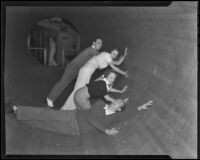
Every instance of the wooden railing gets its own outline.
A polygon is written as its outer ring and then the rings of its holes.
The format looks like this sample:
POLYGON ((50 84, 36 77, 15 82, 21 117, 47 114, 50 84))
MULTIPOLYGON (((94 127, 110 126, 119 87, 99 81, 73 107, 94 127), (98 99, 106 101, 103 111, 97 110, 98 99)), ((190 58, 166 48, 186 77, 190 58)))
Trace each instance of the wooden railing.
MULTIPOLYGON (((32 51, 38 50, 39 51, 44 51, 42 53, 43 55, 43 64, 46 65, 47 65, 47 52, 46 48, 35 47, 31 47, 29 48, 32 55, 32 51)), ((42 52, 38 52, 37 54, 40 53, 42 52)), ((37 56, 36 55, 36 57, 37 57, 37 56)))
POLYGON ((65 66, 66 64, 66 60, 67 58, 70 62, 76 55, 77 57, 77 55, 79 51, 77 50, 70 49, 66 50, 66 49, 62 51, 62 65, 65 66))

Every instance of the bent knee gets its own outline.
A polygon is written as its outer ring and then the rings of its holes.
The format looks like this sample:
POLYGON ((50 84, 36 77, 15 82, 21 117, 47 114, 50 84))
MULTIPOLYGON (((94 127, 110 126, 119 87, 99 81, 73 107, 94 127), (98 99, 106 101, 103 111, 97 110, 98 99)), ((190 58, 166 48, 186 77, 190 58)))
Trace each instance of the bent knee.
POLYGON ((91 109, 91 106, 84 106, 85 111, 86 110, 91 109))

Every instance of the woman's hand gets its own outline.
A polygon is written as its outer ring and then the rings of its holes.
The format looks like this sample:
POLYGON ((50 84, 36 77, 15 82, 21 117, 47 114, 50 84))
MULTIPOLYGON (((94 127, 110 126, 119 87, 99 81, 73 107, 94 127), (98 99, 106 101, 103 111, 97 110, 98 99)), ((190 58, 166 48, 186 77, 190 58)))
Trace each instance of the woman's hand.
POLYGON ((121 92, 122 93, 123 93, 127 90, 128 86, 124 86, 124 87, 121 92))
POLYGON ((126 71, 126 73, 125 71, 123 75, 127 78, 128 78, 128 71, 126 71))
POLYGON ((125 49, 125 54, 123 55, 127 56, 128 55, 127 50, 127 46, 125 49))
POLYGON ((108 135, 115 135, 120 131, 118 129, 114 128, 110 129, 108 129, 104 132, 108 135))

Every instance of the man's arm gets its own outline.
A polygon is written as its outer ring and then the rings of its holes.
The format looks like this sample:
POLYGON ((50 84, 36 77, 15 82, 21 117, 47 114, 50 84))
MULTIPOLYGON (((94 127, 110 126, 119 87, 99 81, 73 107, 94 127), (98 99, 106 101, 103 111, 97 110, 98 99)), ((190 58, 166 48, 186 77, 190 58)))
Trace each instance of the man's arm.
POLYGON ((119 132, 118 129, 113 128, 111 129, 106 128, 105 125, 103 125, 100 121, 98 117, 92 116, 91 112, 88 117, 88 122, 96 128, 104 133, 108 135, 114 135, 118 133, 119 132))
POLYGON ((98 118, 94 116, 91 115, 93 114, 89 114, 88 118, 88 122, 96 128, 101 131, 105 133, 105 131, 108 129, 100 122, 99 118, 98 118))

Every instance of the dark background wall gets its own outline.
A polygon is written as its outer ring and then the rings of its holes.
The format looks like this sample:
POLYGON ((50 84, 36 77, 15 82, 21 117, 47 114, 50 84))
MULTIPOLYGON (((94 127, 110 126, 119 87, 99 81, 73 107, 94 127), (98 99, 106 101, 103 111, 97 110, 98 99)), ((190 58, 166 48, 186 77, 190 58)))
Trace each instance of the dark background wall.
MULTIPOLYGON (((127 46, 129 55, 125 61, 124 66, 129 72, 128 84, 130 84, 128 93, 133 103, 136 101, 140 104, 150 99, 154 100, 155 111, 152 115, 148 115, 145 124, 154 130, 155 134, 163 141, 167 142, 170 138, 165 129, 169 127, 171 132, 170 133, 173 137, 180 136, 186 145, 188 150, 196 150, 196 140, 197 131, 196 127, 197 121, 197 2, 173 2, 170 7, 74 7, 6 7, 6 37, 5 60, 5 89, 6 98, 15 99, 20 101, 19 95, 15 95, 13 90, 29 93, 24 85, 16 86, 14 82, 18 80, 17 75, 26 68, 23 75, 27 81, 32 81, 32 76, 31 72, 38 67, 45 72, 47 72, 45 68, 39 65, 39 63, 27 53, 27 37, 33 24, 46 17, 57 16, 64 18, 73 23, 80 33, 81 43, 80 50, 90 45, 93 40, 97 37, 103 38, 103 50, 110 51, 113 47, 117 47, 120 51, 124 51, 124 47, 127 46)), ((50 81, 42 87, 50 88, 58 80, 62 73, 62 70, 49 72, 45 74, 44 80, 49 74, 49 80, 52 75, 57 75, 54 79, 50 81)), ((44 97, 47 95, 50 89, 46 89, 44 97)), ((34 72, 34 77, 38 74, 34 72)))

